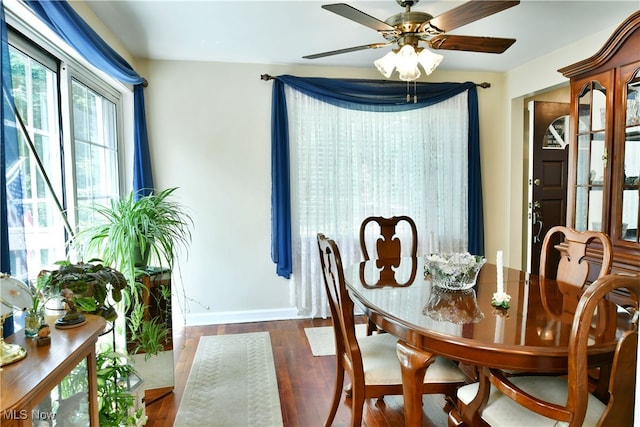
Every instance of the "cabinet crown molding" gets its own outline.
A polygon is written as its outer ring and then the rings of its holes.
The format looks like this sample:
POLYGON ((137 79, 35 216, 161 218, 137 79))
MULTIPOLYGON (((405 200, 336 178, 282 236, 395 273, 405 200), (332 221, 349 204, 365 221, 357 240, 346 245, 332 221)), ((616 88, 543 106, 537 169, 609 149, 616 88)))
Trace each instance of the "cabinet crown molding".
POLYGON ((564 77, 571 78, 597 68, 608 62, 621 47, 624 42, 638 29, 640 29, 640 9, 632 14, 618 26, 600 50, 590 57, 574 64, 563 67, 558 70, 564 77))

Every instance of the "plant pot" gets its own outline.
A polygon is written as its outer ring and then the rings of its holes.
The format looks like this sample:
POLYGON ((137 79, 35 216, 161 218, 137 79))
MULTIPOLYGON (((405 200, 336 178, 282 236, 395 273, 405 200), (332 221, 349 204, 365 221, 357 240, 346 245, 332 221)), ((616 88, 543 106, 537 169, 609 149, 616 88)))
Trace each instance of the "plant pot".
POLYGON ((150 253, 150 249, 151 245, 148 241, 142 248, 140 245, 134 245, 133 255, 134 263, 135 268, 144 269, 147 267, 150 253))

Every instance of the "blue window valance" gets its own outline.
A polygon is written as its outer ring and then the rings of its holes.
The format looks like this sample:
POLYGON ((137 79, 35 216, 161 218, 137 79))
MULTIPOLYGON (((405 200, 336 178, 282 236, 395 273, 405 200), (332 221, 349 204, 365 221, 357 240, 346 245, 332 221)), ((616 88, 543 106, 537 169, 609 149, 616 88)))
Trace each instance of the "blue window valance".
POLYGON ((293 270, 292 246, 289 139, 287 109, 285 95, 285 84, 309 96, 339 107, 353 109, 384 112, 399 112, 433 105, 464 92, 468 90, 469 127, 468 160, 469 164, 468 179, 468 198, 469 220, 468 224, 469 252, 484 255, 484 240, 480 160, 478 104, 476 84, 472 82, 456 83, 409 83, 379 80, 332 79, 324 78, 304 78, 287 75, 275 77, 272 96, 272 245, 271 254, 278 276, 289 278, 293 270))
POLYGON ((146 119, 143 87, 148 83, 80 17, 67 2, 63 0, 50 1, 24 0, 30 9, 49 27, 93 65, 118 80, 134 86, 134 157, 133 190, 137 196, 145 195, 151 193, 154 188, 146 123, 146 119))

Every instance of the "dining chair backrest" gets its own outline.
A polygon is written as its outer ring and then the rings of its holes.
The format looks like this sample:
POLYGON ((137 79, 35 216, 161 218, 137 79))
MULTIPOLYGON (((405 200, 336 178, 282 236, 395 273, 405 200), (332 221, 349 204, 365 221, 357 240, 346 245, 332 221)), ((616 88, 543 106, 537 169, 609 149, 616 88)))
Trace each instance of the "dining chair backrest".
POLYGON ((340 357, 346 357, 353 366, 354 372, 362 374, 362 362, 355 331, 354 304, 350 297, 346 288, 343 267, 340 252, 336 242, 319 233, 317 237, 322 273, 334 326, 334 333, 336 348, 336 354, 340 357))
POLYGON ((417 241, 418 241, 416 224, 411 217, 402 215, 388 218, 377 216, 371 216, 364 219, 360 227, 360 243, 363 256, 365 260, 376 259, 399 259, 402 255, 402 246, 405 245, 409 246, 409 251, 404 254, 407 256, 415 257, 417 253, 417 241), (367 236, 371 229, 378 231, 374 240, 370 241, 367 236), (399 231, 408 225, 408 235, 400 236, 399 231), (373 225, 377 224, 377 230, 373 225))
POLYGON ((566 226, 555 226, 550 229, 543 240, 541 251, 539 278, 543 304, 549 313, 553 314, 566 322, 571 322, 581 295, 590 277, 591 262, 587 260, 587 249, 590 244, 595 241, 601 245, 601 255, 598 259, 600 268, 596 278, 603 277, 611 272, 613 253, 612 245, 608 235, 602 232, 588 230, 580 232, 566 226), (559 292, 562 300, 561 312, 549 303, 553 295, 558 296, 559 292), (560 258, 557 265, 550 265, 553 251, 560 251, 560 258), (558 246, 558 236, 564 239, 558 246))
MULTIPOLYGON (((611 318, 610 313, 603 313, 603 308, 616 312, 616 305, 606 299, 611 290, 625 288, 637 302, 640 295, 640 274, 636 275, 613 274, 599 278, 586 288, 580 299, 572 325, 568 354, 568 370, 566 380, 567 393, 566 403, 552 403, 522 392, 527 379, 523 377, 508 378, 502 371, 490 369, 490 383, 507 397, 530 410, 551 419, 566 422, 570 426, 582 426, 588 413, 587 408, 593 405, 588 376, 588 346, 592 344, 592 327, 594 316, 611 318)), ((615 426, 632 425, 635 398, 636 360, 638 338, 637 317, 634 325, 621 335, 617 341, 608 384, 608 395, 602 407, 602 411, 594 413, 599 419, 597 426, 615 426)), ((603 344, 602 354, 606 354, 606 347, 612 348, 616 341, 612 340, 610 345, 603 344)), ((504 415, 505 411, 495 409, 497 417, 504 415)), ((541 380, 559 381, 548 377, 541 380)), ((491 402, 484 411, 490 411, 491 402)), ((532 377, 538 381, 542 377, 532 377)), ((493 420, 496 425, 501 424, 493 420)))
MULTIPOLYGON (((362 425, 364 399, 373 398, 381 398, 388 395, 403 395, 403 375, 398 354, 398 339, 391 334, 383 333, 357 337, 355 332, 354 303, 348 291, 339 249, 334 241, 319 232, 317 239, 323 278, 332 316, 336 349, 336 373, 333 402, 325 425, 330 426, 334 420, 342 394, 345 372, 349 375, 351 382, 346 391, 351 401, 351 427, 362 425)), ((457 389, 466 379, 465 375, 453 361, 431 354, 422 362, 428 369, 424 375, 421 393, 444 394, 450 402, 455 395, 457 389)))

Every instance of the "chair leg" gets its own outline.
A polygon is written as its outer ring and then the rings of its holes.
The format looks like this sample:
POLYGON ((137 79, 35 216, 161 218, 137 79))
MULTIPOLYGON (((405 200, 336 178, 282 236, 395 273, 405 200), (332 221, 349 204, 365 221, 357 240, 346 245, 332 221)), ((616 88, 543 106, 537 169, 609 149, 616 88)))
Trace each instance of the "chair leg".
POLYGON ((351 398, 352 394, 352 383, 348 383, 344 388, 344 391, 345 395, 347 398, 351 398))
POLYGON ((456 402, 457 402, 457 398, 455 395, 451 396, 453 395, 447 393, 444 397, 445 403, 443 409, 447 414, 457 407, 456 402))
POLYGON ((344 370, 338 361, 337 365, 336 374, 336 378, 334 388, 334 392, 330 412, 326 421, 325 427, 331 426, 335 417, 342 394, 342 390, 344 379, 344 370))
POLYGON ((372 320, 368 319, 366 335, 367 334, 368 336, 373 334, 373 332, 377 332, 378 330, 377 326, 372 320))
POLYGON ((465 427, 466 425, 462 419, 462 418, 458 412, 455 408, 449 412, 448 417, 448 427, 465 427))
POLYGON ((357 387, 352 390, 351 405, 351 412, 352 410, 351 419, 351 427, 360 427, 362 424, 363 412, 364 400, 365 392, 363 387, 357 387))

